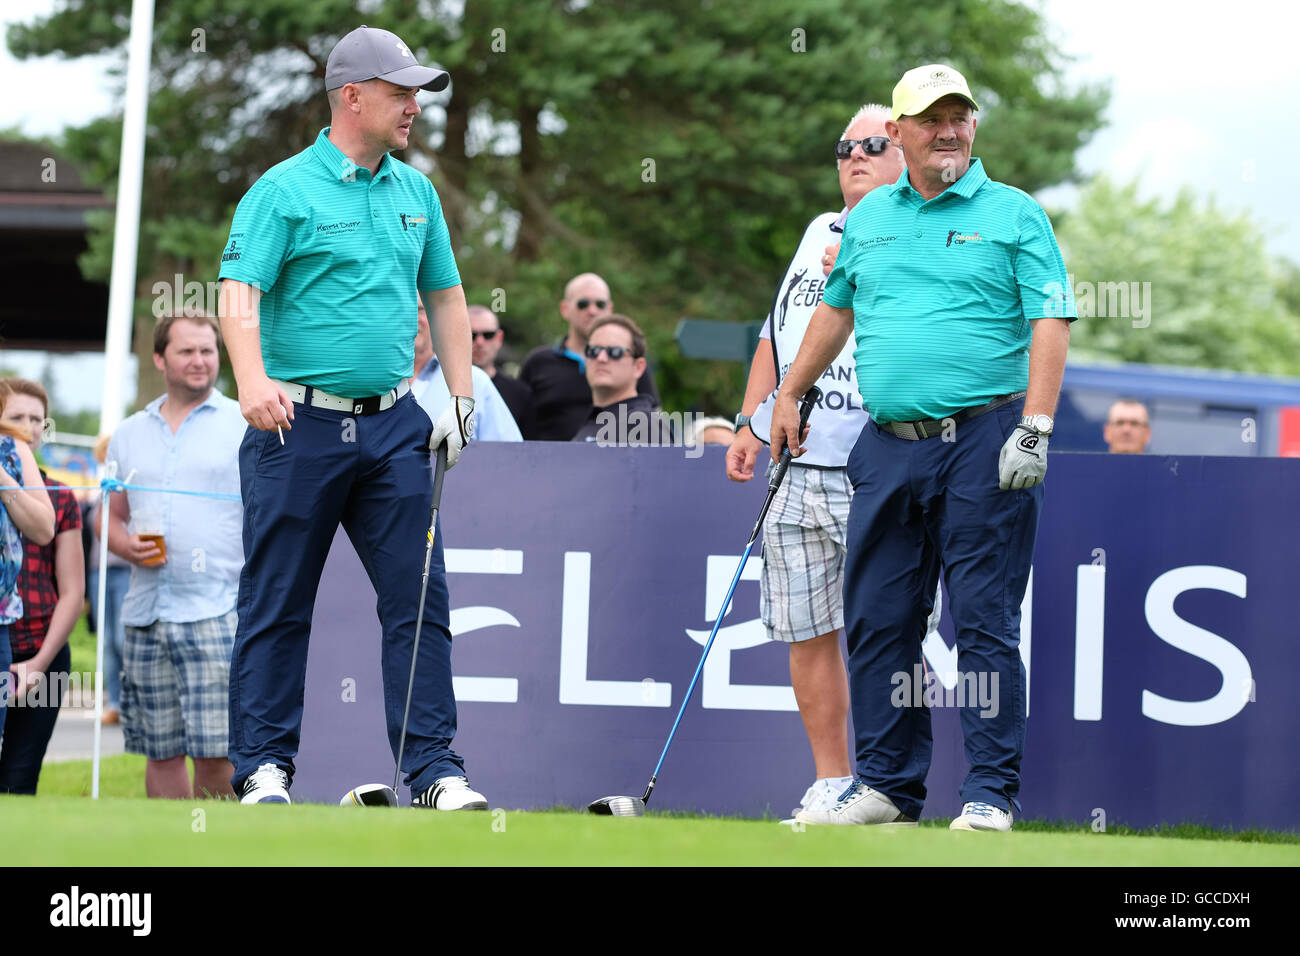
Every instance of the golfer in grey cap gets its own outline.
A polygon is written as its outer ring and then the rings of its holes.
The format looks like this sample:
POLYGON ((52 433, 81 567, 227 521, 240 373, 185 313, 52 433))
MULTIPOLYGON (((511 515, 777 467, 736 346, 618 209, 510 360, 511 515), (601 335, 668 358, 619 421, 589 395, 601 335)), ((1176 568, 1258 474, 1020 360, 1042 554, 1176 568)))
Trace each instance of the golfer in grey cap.
MULTIPOLYGON (((417 88, 438 92, 449 85, 449 75, 444 71, 419 65, 407 45, 391 32, 362 25, 345 36, 336 44, 327 61, 325 88, 327 92, 337 90, 347 84, 377 79, 402 87, 417 88)), ((331 107, 335 100, 331 96, 331 107)))
POLYGON ((444 71, 422 66, 394 33, 362 26, 342 39, 329 57, 325 78, 332 119, 311 147, 268 170, 240 201, 222 259, 222 324, 248 428, 240 448, 244 552, 230 683, 232 783, 245 803, 287 803, 299 746, 310 626, 320 575, 337 528, 342 522, 378 595, 387 731, 396 757, 409 679, 413 680, 412 703, 401 768, 415 805, 441 810, 487 809, 486 798, 469 787, 462 759, 450 748, 457 726, 450 663, 449 604, 439 529, 427 566, 425 534, 432 500, 430 450, 446 445, 448 468, 454 465, 473 430, 470 329, 461 282, 437 193, 425 175, 388 154, 407 145, 419 89, 442 90, 450 80, 444 71), (435 424, 410 395, 419 292, 452 401, 435 424), (419 589, 425 568, 429 575, 418 661, 412 664, 419 589))

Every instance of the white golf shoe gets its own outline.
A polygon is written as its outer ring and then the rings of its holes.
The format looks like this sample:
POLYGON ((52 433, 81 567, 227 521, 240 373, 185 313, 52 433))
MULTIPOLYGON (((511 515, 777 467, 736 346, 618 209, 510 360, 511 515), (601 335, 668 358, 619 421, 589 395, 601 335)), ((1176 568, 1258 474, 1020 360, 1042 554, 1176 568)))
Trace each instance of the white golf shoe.
POLYGON ((853 777, 819 778, 808 788, 798 804, 791 812, 790 818, 779 821, 782 825, 793 825, 798 814, 803 811, 822 811, 830 809, 837 801, 840 793, 852 783, 853 777))
POLYGON ((828 810, 803 810, 795 816, 796 823, 825 825, 887 825, 916 826, 915 820, 904 815, 887 796, 855 780, 839 795, 838 799, 828 810))
POLYGON ((288 791, 288 777, 286 772, 275 764, 267 762, 259 766, 257 770, 246 779, 241 800, 241 804, 279 803, 286 804, 292 803, 288 791))
POLYGON ((968 802, 964 804, 962 814, 953 820, 949 830, 982 831, 998 831, 1003 832, 1012 830, 1012 817, 1010 813, 988 803, 982 802, 968 802))
POLYGON ((448 811, 463 810, 488 810, 488 802, 483 795, 469 788, 466 776, 451 776, 438 779, 433 786, 413 799, 412 806, 448 811))

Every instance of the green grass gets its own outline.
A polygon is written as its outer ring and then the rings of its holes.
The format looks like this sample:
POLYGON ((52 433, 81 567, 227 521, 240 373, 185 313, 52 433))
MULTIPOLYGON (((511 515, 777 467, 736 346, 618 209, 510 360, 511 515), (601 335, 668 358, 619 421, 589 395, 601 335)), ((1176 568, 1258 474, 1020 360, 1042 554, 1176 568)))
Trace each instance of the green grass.
POLYGON ((1027 822, 1005 835, 950 833, 942 820, 912 829, 810 827, 799 833, 771 822, 653 813, 639 820, 601 818, 564 810, 537 812, 497 810, 486 813, 455 814, 310 805, 243 807, 231 802, 143 800, 143 758, 127 755, 103 761, 100 802, 89 801, 89 762, 69 762, 44 768, 38 798, 0 797, 0 815, 9 833, 41 832, 44 864, 85 866, 356 865, 855 865, 1300 866, 1300 839, 1292 834, 1236 834, 1169 828, 1149 834, 1091 831, 1084 826, 1027 822))
MULTIPOLYGON (((91 792, 92 775, 91 760, 50 763, 42 765, 37 791, 38 798, 42 800, 47 797, 89 797, 91 792)), ((145 757, 137 755, 127 754, 102 758, 101 763, 100 793, 102 797, 145 798, 144 776, 145 770, 145 757)))

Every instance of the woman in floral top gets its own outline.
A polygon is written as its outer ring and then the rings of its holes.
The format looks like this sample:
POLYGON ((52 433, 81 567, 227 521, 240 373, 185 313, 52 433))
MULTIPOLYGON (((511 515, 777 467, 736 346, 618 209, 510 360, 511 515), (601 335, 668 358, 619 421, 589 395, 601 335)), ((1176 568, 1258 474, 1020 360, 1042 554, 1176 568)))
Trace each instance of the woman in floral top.
POLYGON ((24 554, 22 537, 46 545, 54 539, 55 517, 53 505, 43 488, 37 463, 26 442, 27 435, 11 426, 0 425, 0 737, 2 737, 6 711, 11 691, 9 625, 22 616, 22 602, 16 588, 24 554))

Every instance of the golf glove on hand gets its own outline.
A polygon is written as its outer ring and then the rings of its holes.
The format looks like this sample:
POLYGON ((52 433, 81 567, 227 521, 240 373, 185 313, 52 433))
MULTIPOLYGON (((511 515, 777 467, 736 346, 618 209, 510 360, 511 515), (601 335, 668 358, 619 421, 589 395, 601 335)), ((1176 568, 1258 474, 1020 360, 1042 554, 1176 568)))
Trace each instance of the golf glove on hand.
POLYGON ((1031 488, 1043 480, 1047 467, 1048 436, 1042 435, 1026 425, 1017 425, 1002 447, 999 458, 999 488, 1003 490, 1019 490, 1031 488))
POLYGON ((474 430, 473 412, 475 403, 472 397, 452 396, 451 403, 442 413, 434 425, 429 444, 430 449, 434 451, 445 441, 447 448, 447 470, 454 466, 466 444, 472 439, 474 430))

